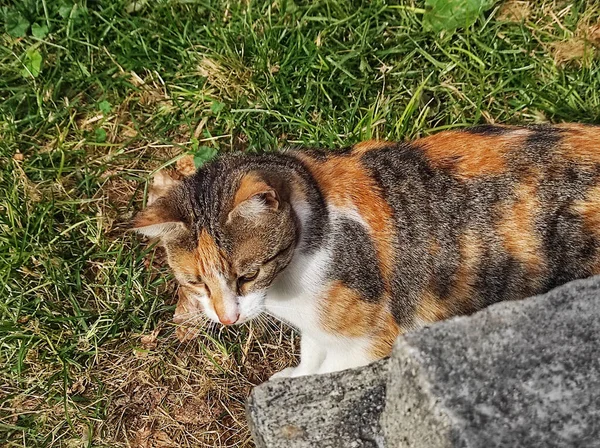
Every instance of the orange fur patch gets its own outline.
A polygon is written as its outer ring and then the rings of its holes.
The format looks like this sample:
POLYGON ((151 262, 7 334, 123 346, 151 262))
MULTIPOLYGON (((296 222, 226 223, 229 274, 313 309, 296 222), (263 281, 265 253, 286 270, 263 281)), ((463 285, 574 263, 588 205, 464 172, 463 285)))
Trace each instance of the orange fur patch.
POLYGON ((198 241, 197 250, 198 254, 197 255, 201 273, 206 276, 213 272, 227 272, 227 262, 221 250, 218 246, 214 239, 210 236, 206 230, 201 231, 198 241))
POLYGON ((379 359, 390 355, 395 341, 400 333, 400 330, 390 311, 385 311, 377 329, 377 330, 374 334, 374 341, 370 349, 373 359, 379 359))
POLYGON ((576 201, 574 202, 572 207, 575 212, 582 216, 586 229, 591 233, 600 235, 600 185, 597 185, 589 189, 584 200, 576 201))
POLYGON ((542 253, 542 244, 535 232, 535 219, 540 207, 540 202, 536 192, 536 188, 531 181, 519 185, 516 194, 516 199, 500 207, 499 214, 504 217, 497 227, 499 233, 503 240, 504 247, 509 254, 524 265, 528 272, 534 285, 532 289, 536 289, 536 279, 541 280, 541 276, 546 266, 542 253))
POLYGON ((357 337, 369 334, 373 328, 373 323, 375 316, 381 312, 381 305, 367 302, 361 299, 360 294, 355 290, 347 287, 340 281, 333 281, 322 300, 321 319, 321 326, 331 333, 351 337, 357 337))
POLYGON ((373 361, 389 355, 400 330, 392 315, 383 303, 370 303, 361 299, 360 295, 357 291, 347 287, 340 281, 334 281, 330 285, 325 295, 321 300, 322 306, 320 314, 320 322, 322 327, 330 333, 347 337, 369 337, 372 341, 370 350, 373 361))
POLYGON ((417 318, 427 322, 435 322, 449 318, 453 313, 448 308, 438 297, 431 292, 431 289, 426 289, 424 293, 420 296, 416 311, 417 318))
POLYGON ((514 131, 498 136, 493 136, 455 132, 442 132, 416 141, 415 145, 421 147, 432 165, 437 168, 452 171, 456 176, 467 179, 485 175, 503 174, 506 170, 506 153, 521 147, 530 131, 523 129, 515 129, 514 131))
POLYGON ((223 292, 219 280, 215 277, 219 273, 227 272, 227 262, 221 251, 214 240, 204 229, 199 236, 196 257, 198 267, 200 274, 210 291, 210 297, 216 313, 220 317, 225 314, 225 307, 223 301, 223 292))
POLYGON ((250 173, 243 176, 240 182, 240 184, 234 198, 233 208, 257 194, 268 191, 274 190, 268 185, 254 173, 250 173))
POLYGON ((576 124, 564 124, 556 126, 563 131, 560 149, 566 158, 580 164, 593 165, 600 163, 600 127, 587 126, 576 124))
POLYGON ((440 245, 438 241, 436 240, 435 240, 430 243, 429 248, 428 250, 430 254, 434 256, 438 254, 440 250, 440 245))
POLYGON ((393 265, 394 253, 392 245, 395 233, 391 207, 385 200, 376 182, 368 173, 357 158, 341 156, 331 158, 324 162, 315 161, 304 155, 300 156, 307 165, 318 183, 328 203, 341 208, 356 209, 368 226, 370 230, 369 234, 373 241, 377 253, 378 263, 386 286, 393 274, 393 265))

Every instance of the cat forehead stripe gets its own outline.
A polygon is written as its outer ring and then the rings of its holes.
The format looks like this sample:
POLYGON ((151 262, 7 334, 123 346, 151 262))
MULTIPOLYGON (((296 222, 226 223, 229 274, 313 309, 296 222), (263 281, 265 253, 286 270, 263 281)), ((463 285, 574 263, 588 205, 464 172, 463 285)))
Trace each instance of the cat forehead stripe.
POLYGON ((203 229, 198 237, 197 252, 198 262, 200 267, 201 275, 206 276, 214 276, 218 273, 226 272, 228 264, 223 252, 218 246, 215 240, 207 231, 203 229))

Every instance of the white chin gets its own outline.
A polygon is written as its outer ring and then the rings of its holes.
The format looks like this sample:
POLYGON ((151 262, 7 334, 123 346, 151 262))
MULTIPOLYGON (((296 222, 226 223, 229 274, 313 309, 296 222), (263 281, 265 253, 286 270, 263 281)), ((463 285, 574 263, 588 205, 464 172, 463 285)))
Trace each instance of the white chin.
POLYGON ((245 322, 250 320, 256 317, 262 313, 264 309, 264 302, 265 294, 262 292, 255 292, 244 296, 238 297, 239 308, 240 312, 240 322, 245 322))

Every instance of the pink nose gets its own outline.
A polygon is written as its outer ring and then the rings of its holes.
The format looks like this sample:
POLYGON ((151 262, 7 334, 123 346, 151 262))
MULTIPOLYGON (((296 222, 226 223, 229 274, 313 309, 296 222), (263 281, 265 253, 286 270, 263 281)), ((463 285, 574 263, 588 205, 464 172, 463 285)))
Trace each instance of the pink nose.
POLYGON ((226 316, 219 316, 219 320, 222 324, 227 325, 232 325, 236 323, 239 319, 239 313, 238 313, 234 316, 236 317, 226 316))

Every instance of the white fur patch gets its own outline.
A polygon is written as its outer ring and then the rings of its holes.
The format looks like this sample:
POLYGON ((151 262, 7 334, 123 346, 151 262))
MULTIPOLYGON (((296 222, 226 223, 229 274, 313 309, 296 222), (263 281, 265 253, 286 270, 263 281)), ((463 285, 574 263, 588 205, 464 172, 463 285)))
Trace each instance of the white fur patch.
POLYGON ((177 234, 185 229, 184 223, 179 222, 168 222, 164 223, 156 224, 143 227, 135 228, 135 231, 147 237, 152 238, 168 238, 177 234))
POLYGON ((207 295, 194 295, 194 298, 199 301, 206 316, 215 322, 219 323, 220 322, 218 317, 210 300, 207 295))
MULTIPOLYGON (((309 256, 302 252, 300 243, 289 265, 275 280, 269 289, 264 303, 268 313, 293 326, 301 332, 301 362, 295 369, 288 369, 276 377, 305 375, 330 372, 365 365, 373 361, 370 349, 371 341, 366 337, 346 337, 326 332, 320 325, 321 301, 327 285, 327 273, 333 257, 331 248, 334 242, 330 238, 321 249, 309 256)), ((367 226, 357 210, 350 208, 335 208, 330 209, 332 223, 341 216, 349 217, 363 225, 367 226)), ((301 222, 301 228, 306 228, 305 224, 310 218, 310 209, 306 203, 293 203, 293 207, 301 222)))
POLYGON ((269 210, 269 205, 263 200, 258 197, 254 197, 250 199, 243 202, 237 206, 233 212, 234 215, 243 217, 248 220, 255 220, 263 214, 269 210))
POLYGON ((336 218, 341 217, 345 217, 350 219, 360 224, 364 227, 369 231, 371 230, 369 226, 363 218, 356 207, 352 206, 353 207, 340 207, 330 206, 329 210, 332 216, 336 218))
POLYGON ((247 321, 256 317, 264 311, 265 291, 257 291, 243 296, 238 296, 237 299, 239 305, 240 317, 240 322, 247 321))

